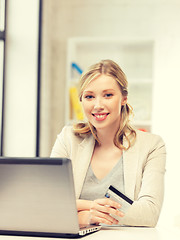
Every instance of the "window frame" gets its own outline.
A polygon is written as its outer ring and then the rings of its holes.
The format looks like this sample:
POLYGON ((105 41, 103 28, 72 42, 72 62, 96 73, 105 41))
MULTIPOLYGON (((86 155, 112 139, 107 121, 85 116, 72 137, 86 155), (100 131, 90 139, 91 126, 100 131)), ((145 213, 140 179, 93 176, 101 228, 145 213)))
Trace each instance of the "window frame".
POLYGON ((7 4, 8 0, 5 0, 4 5, 5 3, 4 8, 5 6, 4 11, 4 28, 2 32, 0 29, 0 41, 2 41, 4 42, 3 57, 3 64, 2 81, 2 102, 0 103, 2 106, 1 108, 2 110, 0 115, 1 119, 0 134, 1 132, 0 147, 0 156, 3 156, 3 137, 4 133, 3 129, 4 123, 4 96, 5 80, 5 59, 6 53, 5 55, 6 49, 6 26, 7 8, 7 4))

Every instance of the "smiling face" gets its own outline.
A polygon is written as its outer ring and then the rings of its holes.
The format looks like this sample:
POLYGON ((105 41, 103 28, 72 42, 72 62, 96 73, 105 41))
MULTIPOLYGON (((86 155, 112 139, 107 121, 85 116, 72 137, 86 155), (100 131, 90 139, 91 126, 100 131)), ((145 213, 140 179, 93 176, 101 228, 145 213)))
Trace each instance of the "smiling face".
POLYGON ((98 77, 90 82, 83 91, 81 101, 82 99, 82 104, 84 111, 85 114, 90 123, 95 127, 97 131, 101 129, 109 128, 118 130, 120 123, 121 109, 122 105, 125 105, 127 101, 127 97, 122 95, 120 88, 116 80, 108 75, 103 74, 98 77))

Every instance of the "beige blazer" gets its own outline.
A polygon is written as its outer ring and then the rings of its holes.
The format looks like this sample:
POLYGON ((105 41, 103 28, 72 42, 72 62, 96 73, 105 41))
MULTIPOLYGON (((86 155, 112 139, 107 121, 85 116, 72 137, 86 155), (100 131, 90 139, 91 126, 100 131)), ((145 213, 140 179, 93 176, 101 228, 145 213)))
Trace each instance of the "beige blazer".
MULTIPOLYGON (((125 194, 135 201, 128 210, 123 218, 119 218, 119 224, 133 226, 146 226, 153 227, 157 224, 163 200, 164 192, 164 182, 165 164, 166 154, 165 145, 162 139, 158 136, 150 133, 146 133, 138 130, 135 144, 129 149, 123 152, 124 175, 125 189, 125 194)), ((72 159, 76 197, 79 198, 83 184, 89 164, 91 160, 95 142, 93 136, 82 138, 75 136, 71 126, 66 126, 58 136, 52 150, 51 157, 66 157, 72 159)), ((127 145, 126 141, 124 141, 124 145, 127 145)))

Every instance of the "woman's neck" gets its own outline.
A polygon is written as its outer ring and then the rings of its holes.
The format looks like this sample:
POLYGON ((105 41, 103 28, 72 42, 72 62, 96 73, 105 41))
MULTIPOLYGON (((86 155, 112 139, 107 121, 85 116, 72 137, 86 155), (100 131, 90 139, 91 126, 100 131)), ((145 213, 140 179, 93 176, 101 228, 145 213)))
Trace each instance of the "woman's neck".
POLYGON ((101 146, 106 147, 110 147, 114 145, 114 138, 117 131, 113 131, 113 129, 109 129, 105 130, 103 129, 102 131, 100 130, 97 131, 97 135, 99 140, 100 140, 101 146))
POLYGON ((98 138, 101 144, 101 146, 106 147, 110 147, 115 146, 114 142, 114 138, 119 128, 120 124, 120 117, 117 121, 110 125, 105 128, 102 128, 96 129, 98 138))

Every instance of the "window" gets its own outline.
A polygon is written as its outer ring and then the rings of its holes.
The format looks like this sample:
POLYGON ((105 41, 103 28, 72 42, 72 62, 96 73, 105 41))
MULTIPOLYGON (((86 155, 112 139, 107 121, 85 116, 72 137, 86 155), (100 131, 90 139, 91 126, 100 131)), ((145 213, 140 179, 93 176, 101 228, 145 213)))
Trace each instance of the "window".
POLYGON ((3 92, 4 80, 4 76, 5 52, 5 30, 6 23, 5 25, 6 13, 6 8, 7 0, 0 0, 0 155, 2 155, 2 148, 3 140, 2 142, 3 136, 3 100, 4 96, 3 92))

